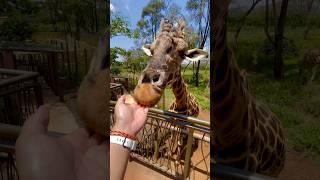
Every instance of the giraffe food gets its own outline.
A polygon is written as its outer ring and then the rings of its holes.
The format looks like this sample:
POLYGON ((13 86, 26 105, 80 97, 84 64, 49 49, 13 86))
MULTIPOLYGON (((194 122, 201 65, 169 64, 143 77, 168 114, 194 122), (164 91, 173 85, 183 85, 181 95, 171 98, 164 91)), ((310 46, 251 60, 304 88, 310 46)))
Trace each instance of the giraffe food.
POLYGON ((160 99, 162 94, 158 91, 154 89, 153 85, 150 83, 144 83, 139 85, 135 88, 133 96, 137 103, 143 106, 149 107, 153 107, 154 106, 158 103, 160 99))

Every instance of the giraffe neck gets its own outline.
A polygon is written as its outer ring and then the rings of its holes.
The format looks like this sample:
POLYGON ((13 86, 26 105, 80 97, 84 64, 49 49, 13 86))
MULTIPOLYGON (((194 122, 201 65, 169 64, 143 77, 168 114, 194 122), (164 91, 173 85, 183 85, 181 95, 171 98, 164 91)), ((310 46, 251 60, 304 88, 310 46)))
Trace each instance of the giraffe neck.
POLYGON ((227 31, 226 21, 228 13, 228 1, 218 1, 222 4, 218 5, 222 9, 214 13, 214 21, 219 22, 214 24, 212 33, 218 36, 214 36, 213 43, 214 45, 213 54, 215 54, 215 58, 213 61, 214 76, 213 95, 214 103, 212 115, 215 123, 216 143, 222 150, 234 146, 244 143, 248 128, 249 119, 248 116, 248 98, 246 90, 243 86, 243 81, 239 70, 235 64, 233 63, 230 55, 231 53, 227 47, 226 35, 227 31))
POLYGON ((185 84, 180 72, 179 70, 175 76, 175 80, 172 84, 172 88, 175 98, 175 100, 172 104, 169 109, 172 111, 182 114, 190 116, 197 116, 199 113, 199 106, 194 96, 188 92, 187 87, 187 85, 185 84))

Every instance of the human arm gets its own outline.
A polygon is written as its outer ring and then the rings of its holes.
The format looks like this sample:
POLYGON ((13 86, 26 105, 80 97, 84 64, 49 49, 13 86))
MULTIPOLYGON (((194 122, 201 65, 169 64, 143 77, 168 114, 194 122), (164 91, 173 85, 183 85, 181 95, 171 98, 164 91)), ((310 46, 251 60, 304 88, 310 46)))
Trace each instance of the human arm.
MULTIPOLYGON (((115 124, 112 128, 113 131, 120 131, 129 134, 129 135, 136 136, 143 127, 146 122, 148 109, 141 106, 136 103, 126 104, 125 101, 126 96, 121 96, 118 100, 115 109, 115 124)), ((128 159, 129 158, 130 150, 120 145, 110 143, 110 180, 118 180, 123 179, 127 165, 128 159)))

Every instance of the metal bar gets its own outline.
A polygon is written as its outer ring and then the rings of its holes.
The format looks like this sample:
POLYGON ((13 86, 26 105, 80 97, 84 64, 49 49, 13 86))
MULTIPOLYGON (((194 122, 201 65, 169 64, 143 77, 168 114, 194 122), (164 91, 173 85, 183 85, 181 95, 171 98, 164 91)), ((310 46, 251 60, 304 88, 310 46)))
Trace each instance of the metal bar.
MULTIPOLYGON (((259 174, 247 171, 242 170, 227 166, 219 164, 214 163, 210 163, 212 164, 210 165, 213 170, 213 176, 217 178, 227 179, 244 180, 275 180, 275 178, 273 178, 259 174)), ((213 162, 213 159, 210 160, 213 162)))
POLYGON ((52 53, 60 53, 64 51, 62 50, 56 50, 47 48, 43 48, 33 49, 29 47, 25 46, 27 47, 18 48, 20 47, 0 47, 0 51, 17 51, 21 52, 19 51, 24 52, 37 52, 52 53))
POLYGON ((17 76, 6 78, 8 79, 2 79, 0 82, 0 88, 8 86, 22 81, 29 80, 38 76, 38 73, 36 72, 22 71, 16 70, 12 70, 0 68, 0 74, 16 75, 17 76))
MULTIPOLYGON (((167 115, 184 120, 186 120, 188 122, 193 123, 204 126, 209 127, 210 127, 210 122, 204 121, 193 117, 187 116, 180 114, 174 113, 169 111, 157 109, 155 108, 149 108, 149 112, 157 113, 158 114, 167 115)), ((110 105, 114 105, 117 103, 114 101, 110 101, 110 105)))
POLYGON ((191 160, 192 145, 193 141, 193 135, 194 131, 192 128, 190 129, 189 130, 187 142, 187 145, 185 157, 184 170, 184 179, 187 179, 188 175, 189 176, 191 160))

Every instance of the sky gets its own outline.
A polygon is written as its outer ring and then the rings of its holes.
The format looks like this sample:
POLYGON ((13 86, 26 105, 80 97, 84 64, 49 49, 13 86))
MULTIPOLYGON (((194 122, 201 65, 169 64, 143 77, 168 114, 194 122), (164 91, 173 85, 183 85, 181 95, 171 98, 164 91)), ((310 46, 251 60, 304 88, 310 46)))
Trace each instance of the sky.
MULTIPOLYGON (((148 4, 149 0, 111 0, 110 6, 110 10, 116 13, 120 13, 123 17, 125 17, 128 22, 130 23, 129 26, 130 29, 135 29, 136 27, 137 22, 140 20, 142 11, 144 7, 148 4)), ((118 37, 113 37, 110 41, 110 46, 113 47, 121 47, 127 49, 131 49, 129 48, 134 47, 134 39, 131 39, 127 37, 121 36, 116 36, 118 37)), ((174 0, 174 2, 182 8, 182 13, 186 12, 185 6, 186 4, 186 0, 174 0)))

